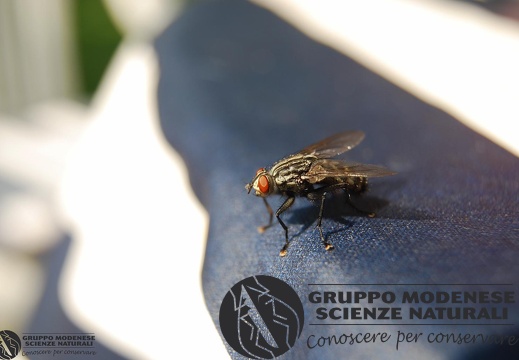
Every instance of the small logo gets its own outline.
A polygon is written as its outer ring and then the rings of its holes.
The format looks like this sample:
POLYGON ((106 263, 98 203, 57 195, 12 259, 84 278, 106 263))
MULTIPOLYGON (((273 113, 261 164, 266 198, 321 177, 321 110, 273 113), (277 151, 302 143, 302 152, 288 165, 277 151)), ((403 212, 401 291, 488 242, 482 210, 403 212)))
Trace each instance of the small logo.
POLYGON ((4 360, 4 359, 8 360, 12 359, 17 356, 21 348, 21 341, 18 335, 12 331, 8 330, 2 330, 0 333, 0 359, 4 360))
POLYGON ((221 305, 219 317, 221 330, 225 339, 234 350, 247 357, 255 359, 271 359, 283 354, 292 348, 301 334, 304 321, 304 310, 300 299, 296 292, 286 283, 276 278, 269 276, 259 275, 244 279, 233 286, 224 298, 221 305))

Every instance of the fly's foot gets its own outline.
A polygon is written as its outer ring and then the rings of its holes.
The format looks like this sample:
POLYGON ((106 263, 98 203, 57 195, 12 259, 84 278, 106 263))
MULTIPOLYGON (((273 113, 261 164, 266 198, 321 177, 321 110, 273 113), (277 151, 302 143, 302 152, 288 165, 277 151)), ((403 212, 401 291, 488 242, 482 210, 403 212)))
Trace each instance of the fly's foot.
POLYGON ((287 254, 288 243, 284 245, 279 254, 280 257, 285 257, 287 254))
POLYGON ((326 251, 330 251, 334 250, 334 248, 333 244, 329 243, 330 242, 326 242, 322 245, 324 245, 326 251))
POLYGON ((368 212, 367 215, 369 218, 374 218, 376 215, 376 213, 372 212, 368 212))
POLYGON ((257 229, 258 233, 262 234, 270 227, 271 227, 272 224, 268 224, 266 225, 257 227, 257 229))

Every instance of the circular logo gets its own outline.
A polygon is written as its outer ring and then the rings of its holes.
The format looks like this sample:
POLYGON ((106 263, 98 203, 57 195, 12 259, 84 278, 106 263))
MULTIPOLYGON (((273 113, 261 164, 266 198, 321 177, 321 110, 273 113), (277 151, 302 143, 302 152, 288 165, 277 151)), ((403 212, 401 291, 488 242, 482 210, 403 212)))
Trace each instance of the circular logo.
POLYGON ((21 341, 18 335, 12 331, 8 330, 0 331, 0 359, 4 360, 5 359, 10 360, 17 356, 21 348, 21 341))
POLYGON ((233 286, 223 299, 220 309, 219 317, 222 334, 230 346, 239 353, 247 357, 255 359, 271 359, 280 355, 291 349, 301 334, 304 321, 304 310, 300 299, 296 292, 286 283, 276 278, 269 276, 259 275, 244 279, 233 286))

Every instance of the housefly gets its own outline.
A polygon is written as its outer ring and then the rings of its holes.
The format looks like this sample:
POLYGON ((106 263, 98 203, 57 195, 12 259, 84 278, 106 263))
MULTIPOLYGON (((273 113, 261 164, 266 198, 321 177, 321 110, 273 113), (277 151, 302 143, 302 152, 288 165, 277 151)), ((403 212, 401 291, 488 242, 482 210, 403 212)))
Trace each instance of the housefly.
MULTIPOLYGON (((332 158, 350 150, 360 143, 364 138, 364 133, 360 131, 347 131, 333 135, 307 147, 274 163, 270 168, 260 168, 250 182, 245 187, 249 194, 253 188, 256 195, 262 198, 269 213, 269 224, 257 228, 260 233, 272 225, 274 212, 265 198, 273 194, 280 194, 286 198, 275 214, 278 221, 285 233, 285 243, 280 252, 280 256, 285 256, 289 245, 288 234, 288 228, 279 216, 293 205, 296 197, 305 197, 311 200, 320 200, 320 207, 317 224, 321 240, 326 250, 330 251, 334 249, 333 245, 325 239, 321 226, 326 196, 330 192, 337 190, 345 191, 349 204, 358 210, 351 201, 351 193, 363 193, 367 188, 367 179, 371 177, 380 177, 396 174, 381 166, 354 163, 332 158)), ((371 212, 370 217, 375 216, 371 212)))

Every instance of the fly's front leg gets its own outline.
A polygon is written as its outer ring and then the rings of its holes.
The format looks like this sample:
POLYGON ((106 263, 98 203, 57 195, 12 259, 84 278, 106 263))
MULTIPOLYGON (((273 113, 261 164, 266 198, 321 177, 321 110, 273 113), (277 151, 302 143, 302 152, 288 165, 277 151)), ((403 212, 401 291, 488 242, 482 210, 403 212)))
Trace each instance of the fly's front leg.
POLYGON ((282 257, 286 256, 289 243, 288 236, 288 228, 282 220, 281 221, 280 215, 293 205, 295 198, 294 196, 289 196, 280 207, 276 212, 276 216, 278 220, 278 221, 283 228, 285 232, 285 244, 281 250, 279 255, 282 257))
POLYGON ((330 251, 334 249, 334 247, 330 242, 326 241, 322 231, 322 227, 321 225, 324 209, 325 200, 327 192, 325 191, 324 191, 321 196, 321 205, 318 218, 317 227, 318 228, 323 245, 327 251, 330 251))
POLYGON ((259 233, 263 233, 264 231, 272 225, 273 215, 273 211, 271 207, 266 200, 266 198, 262 198, 269 214, 269 221, 267 225, 261 226, 257 229, 259 233))

